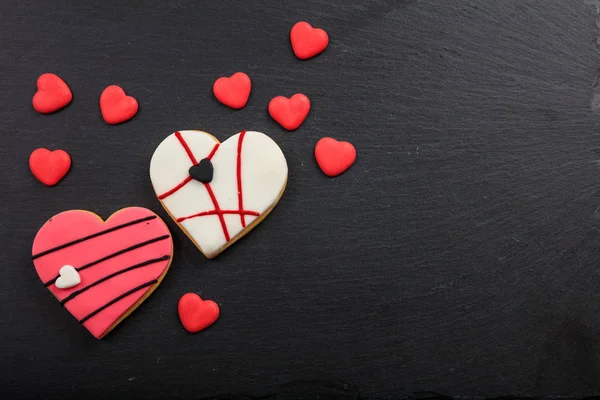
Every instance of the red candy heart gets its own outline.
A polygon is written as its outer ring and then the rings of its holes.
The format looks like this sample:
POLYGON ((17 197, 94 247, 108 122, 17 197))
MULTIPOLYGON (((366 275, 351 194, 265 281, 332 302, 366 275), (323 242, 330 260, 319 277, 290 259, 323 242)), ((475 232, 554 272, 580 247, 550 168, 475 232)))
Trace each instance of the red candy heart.
POLYGON ((218 306, 213 300, 203 300, 201 297, 194 293, 187 293, 181 297, 178 304, 178 311, 180 319, 185 329, 191 333, 196 333, 208 327, 214 323, 219 316, 220 311, 218 306))
POLYGON ((274 119, 287 130, 295 130, 302 124, 309 112, 310 108, 310 102, 307 96, 303 94, 296 94, 289 98, 281 96, 276 97, 271 100, 268 107, 269 112, 273 119, 274 119))
POLYGON ((339 175, 348 169, 354 162, 356 158, 356 152, 355 148, 351 143, 338 141, 332 138, 327 137, 320 139, 315 148, 315 156, 318 164, 322 171, 328 176, 333 177, 339 175))
POLYGON ((306 22, 297 22, 292 28, 290 32, 290 39, 294 53, 300 59, 305 60, 313 57, 324 51, 328 45, 328 34, 322 29, 314 28, 306 22))
POLYGON ((45 73, 38 78, 37 83, 38 90, 33 97, 32 103, 35 110, 43 114, 48 114, 56 111, 64 107, 70 103, 72 99, 72 93, 69 87, 61 78, 54 74, 50 73, 45 73))
POLYGON ((238 72, 229 77, 221 77, 216 80, 213 85, 213 92, 216 98, 222 103, 234 109, 241 109, 246 105, 251 91, 251 81, 247 74, 242 72, 238 72))
POLYGON ((48 186, 53 186, 59 182, 66 174, 70 168, 71 164, 71 160, 69 154, 62 150, 49 151, 48 149, 43 148, 39 148, 31 153, 29 160, 30 169, 33 174, 39 181, 48 186))
POLYGON ((116 85, 112 85, 105 88, 100 97, 100 106, 103 118, 108 124, 118 124, 126 121, 132 118, 138 111, 138 102, 134 97, 128 96, 122 88, 116 85))

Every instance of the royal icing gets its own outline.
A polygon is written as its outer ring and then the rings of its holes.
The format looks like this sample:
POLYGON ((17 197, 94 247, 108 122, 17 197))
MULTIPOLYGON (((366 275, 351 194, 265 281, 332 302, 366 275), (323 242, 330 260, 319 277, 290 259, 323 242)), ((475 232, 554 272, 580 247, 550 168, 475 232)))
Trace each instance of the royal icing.
POLYGON ((166 224, 150 210, 139 207, 129 207, 116 212, 105 221, 91 212, 80 210, 65 211, 49 219, 38 231, 32 246, 32 259, 41 281, 74 317, 98 339, 106 334, 149 296, 162 280, 170 265, 173 249, 172 238, 166 224), (67 265, 73 266, 80 278, 80 284, 67 288, 59 288, 59 280, 64 277, 62 269, 67 265))
POLYGON ((178 313, 182 324, 187 331, 191 333, 195 333, 207 328, 215 322, 219 316, 220 312, 219 307, 213 300, 204 300, 198 295, 194 293, 187 293, 181 297, 178 303, 178 313))
POLYGON ((244 131, 233 136, 222 143, 206 132, 192 130, 176 132, 167 137, 156 149, 150 162, 150 177, 157 196, 171 216, 203 253, 211 259, 250 230, 270 212, 281 196, 286 186, 288 171, 286 160, 279 146, 265 134, 252 131, 244 131), (201 182, 190 175, 190 168, 202 164, 202 160, 210 161, 213 175, 209 183, 201 182))
POLYGON ((81 282, 81 278, 77 270, 73 266, 69 265, 64 265, 59 271, 59 276, 55 282, 55 286, 60 289, 65 289, 73 287, 77 285, 81 282))

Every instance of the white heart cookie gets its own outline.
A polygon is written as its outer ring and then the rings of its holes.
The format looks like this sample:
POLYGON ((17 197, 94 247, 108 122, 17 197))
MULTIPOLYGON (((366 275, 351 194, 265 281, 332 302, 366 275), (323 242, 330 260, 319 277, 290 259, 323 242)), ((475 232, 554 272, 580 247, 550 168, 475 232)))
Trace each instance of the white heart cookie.
POLYGON ((221 143, 207 132, 190 130, 175 132, 162 141, 153 154, 150 165, 150 176, 155 192, 165 209, 206 257, 213 258, 256 226, 277 204, 286 187, 288 172, 286 159, 278 145, 264 133, 244 130, 221 143), (190 174, 190 167, 203 168, 202 173, 193 173, 194 179, 190 174), (205 164, 209 164, 207 173, 205 164))
POLYGON ((81 283, 81 278, 77 270, 73 266, 69 265, 65 265, 59 269, 59 275, 55 282, 55 286, 60 289, 67 289, 75 286, 81 283))

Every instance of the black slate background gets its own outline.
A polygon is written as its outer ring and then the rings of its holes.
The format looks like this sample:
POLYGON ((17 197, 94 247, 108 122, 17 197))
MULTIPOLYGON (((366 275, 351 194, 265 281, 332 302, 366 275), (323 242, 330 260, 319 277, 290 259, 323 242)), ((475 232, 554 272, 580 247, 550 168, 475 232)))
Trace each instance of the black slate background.
POLYGON ((425 389, 454 396, 586 396, 600 393, 600 118, 589 106, 599 62, 595 7, 582 1, 369 1, 347 0, 263 1, 32 1, 0 1, 0 193, 2 200, 0 233, 3 262, 0 271, 0 392, 13 398, 78 398, 107 397, 188 398, 238 392, 254 396, 272 393, 288 381, 341 380, 356 386, 364 397, 402 397, 425 389), (33 236, 47 218, 65 209, 89 209, 104 217, 130 204, 152 208, 167 220, 175 239, 175 259, 167 278, 150 299, 101 342, 94 339, 42 287, 29 257, 33 236), (249 235, 212 261, 204 258, 161 208, 149 184, 148 165, 154 148, 171 132, 182 129, 205 129, 223 140, 244 128, 266 132, 278 142, 287 157, 290 173, 288 189, 271 215, 249 235), (179 324, 175 306, 180 296, 192 290, 219 303, 222 314, 215 326, 197 335, 187 334, 179 324), (355 143, 358 162, 343 176, 330 180, 321 173, 312 157, 315 143, 325 135, 355 143), (44 187, 31 176, 26 159, 36 147, 63 148, 72 155, 73 169, 55 188, 44 187), (54 71, 67 81, 75 95, 71 106, 45 117, 30 107, 38 75, 54 71), (138 99, 141 108, 134 120, 116 127, 103 123, 98 108, 99 94, 108 84, 119 84, 138 99), (294 133, 282 130, 266 113, 270 97, 305 92, 314 106, 304 124, 294 133), (331 46, 319 57, 303 63, 294 57, 287 38, 290 27, 301 19, 328 30, 331 46), (254 84, 248 106, 240 111, 229 110, 211 96, 213 80, 240 70, 249 74, 254 84))

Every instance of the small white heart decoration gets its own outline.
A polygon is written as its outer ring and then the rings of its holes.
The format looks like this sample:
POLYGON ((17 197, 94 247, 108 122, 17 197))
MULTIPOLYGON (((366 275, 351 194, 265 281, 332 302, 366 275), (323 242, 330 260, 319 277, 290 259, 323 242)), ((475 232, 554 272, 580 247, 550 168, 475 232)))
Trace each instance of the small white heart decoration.
POLYGON ((206 257, 213 258, 256 226, 276 205, 285 190, 288 174, 288 169, 285 157, 278 145, 269 137, 261 132, 243 131, 222 142, 206 132, 189 130, 176 132, 167 137, 156 149, 150 162, 150 177, 155 191, 164 208, 206 257), (198 169, 203 169, 202 174, 197 174, 198 169))
POLYGON ((59 269, 59 276, 55 282, 55 287, 62 289, 67 289, 76 286, 82 281, 78 272, 72 265, 66 265, 59 269))

